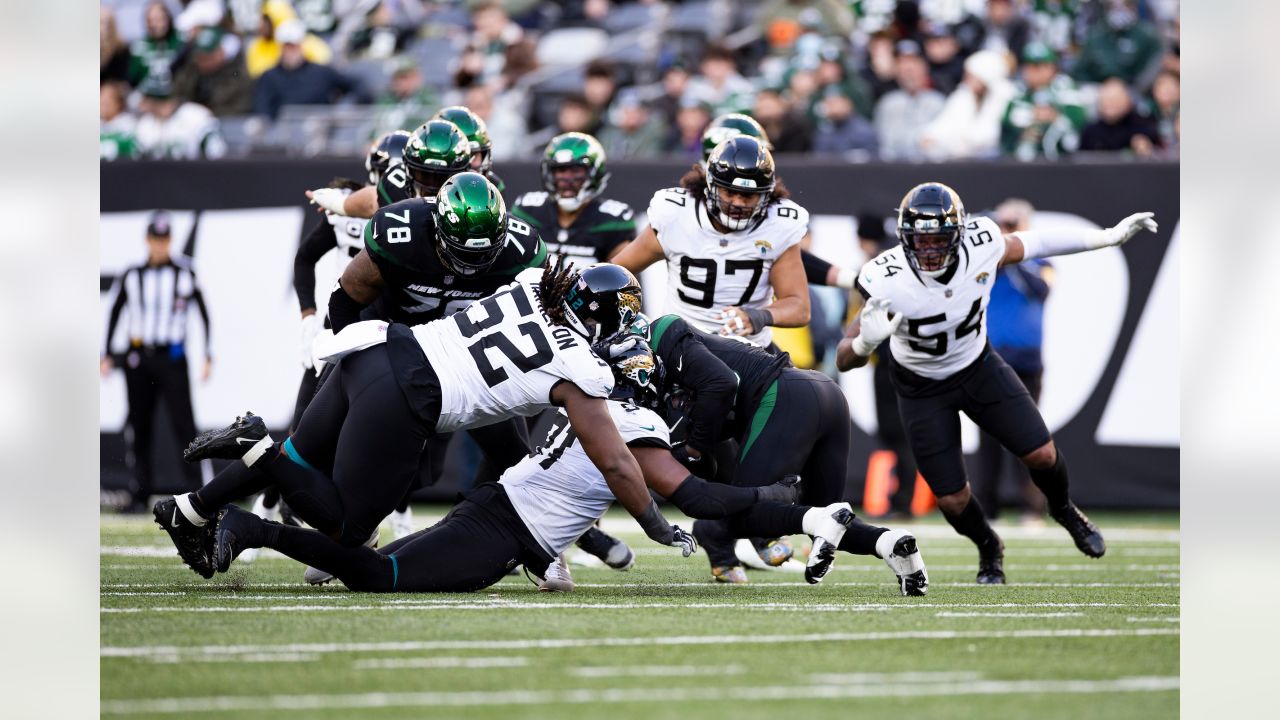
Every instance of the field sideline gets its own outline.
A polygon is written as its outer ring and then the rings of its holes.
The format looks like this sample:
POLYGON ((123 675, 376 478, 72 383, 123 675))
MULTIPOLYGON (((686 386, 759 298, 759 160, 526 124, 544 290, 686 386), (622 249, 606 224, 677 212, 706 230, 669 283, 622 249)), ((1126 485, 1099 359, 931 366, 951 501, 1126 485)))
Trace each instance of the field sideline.
MULTIPOLYGON (((796 720, 861 717, 999 718, 1164 718, 1178 715, 1180 555, 1177 514, 1091 514, 1109 540, 1107 557, 1093 562, 1077 552, 1062 529, 1002 526, 1010 587, 975 586, 976 551, 937 518, 912 524, 930 571, 931 589, 926 598, 902 598, 882 561, 842 554, 824 584, 808 587, 798 573, 748 571, 753 583, 734 587, 712 585, 703 553, 687 560, 647 540, 624 513, 613 512, 605 525, 637 549, 637 566, 630 573, 574 566, 577 592, 544 594, 521 575, 473 595, 354 594, 337 584, 313 589, 301 582, 301 566, 272 552, 206 582, 186 568, 151 517, 101 516, 101 687, 103 716, 281 718, 357 718, 648 718, 778 718, 794 712, 796 720)), ((443 508, 416 509, 418 527, 434 522, 443 508)))

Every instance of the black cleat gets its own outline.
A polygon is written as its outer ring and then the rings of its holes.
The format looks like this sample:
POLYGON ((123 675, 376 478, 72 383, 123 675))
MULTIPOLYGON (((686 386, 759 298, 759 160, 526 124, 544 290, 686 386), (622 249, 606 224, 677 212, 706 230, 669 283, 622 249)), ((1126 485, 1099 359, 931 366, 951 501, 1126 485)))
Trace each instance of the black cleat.
POLYGON ((260 518, 233 505, 229 505, 219 514, 213 547, 213 567, 219 572, 226 572, 235 558, 247 548, 259 546, 262 522, 260 518))
POLYGON ((798 475, 787 475, 776 483, 758 488, 757 496, 760 501, 776 502, 782 504, 795 504, 799 501, 801 491, 800 484, 802 478, 798 475))
POLYGON ((1006 584, 1006 579, 1003 567, 1003 543, 1001 543, 1000 548, 997 554, 989 555, 981 554, 976 579, 977 584, 1006 584))
POLYGON ((228 427, 208 431, 199 435, 189 443, 183 453, 183 458, 187 463, 207 459, 240 459, 264 441, 270 442, 267 430, 263 419, 247 411, 243 417, 239 417, 228 427))
POLYGON ((178 507, 175 497, 170 497, 156 503, 153 508, 153 513, 156 523, 169 534, 183 562, 199 575, 206 579, 212 578, 214 574, 212 556, 215 521, 209 520, 202 527, 191 523, 178 507))
POLYGON ((621 540, 609 535, 597 527, 592 526, 576 541, 576 545, 583 551, 596 557, 615 570, 626 571, 634 567, 635 557, 633 552, 626 543, 621 540))
POLYGON ((1092 558, 1098 558, 1104 556, 1106 549, 1105 541, 1098 528, 1073 503, 1069 502, 1065 507, 1056 511, 1050 511, 1051 517, 1068 531, 1079 550, 1086 555, 1092 558))

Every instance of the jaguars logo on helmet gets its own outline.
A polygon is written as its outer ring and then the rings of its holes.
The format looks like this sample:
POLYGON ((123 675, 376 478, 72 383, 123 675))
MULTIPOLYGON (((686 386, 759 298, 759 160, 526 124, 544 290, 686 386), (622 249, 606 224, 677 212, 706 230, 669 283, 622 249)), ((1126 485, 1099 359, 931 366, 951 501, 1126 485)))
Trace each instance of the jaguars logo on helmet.
POLYGON ((587 340, 593 344, 612 338, 632 324, 639 313, 642 305, 642 293, 639 283, 631 272, 620 266, 608 263, 598 263, 587 267, 578 276, 564 297, 569 309, 588 331, 587 340))
POLYGON ((653 406, 658 400, 662 374, 661 363, 645 340, 636 337, 636 342, 631 348, 617 353, 610 363, 616 383, 614 397, 629 397, 641 406, 653 406))

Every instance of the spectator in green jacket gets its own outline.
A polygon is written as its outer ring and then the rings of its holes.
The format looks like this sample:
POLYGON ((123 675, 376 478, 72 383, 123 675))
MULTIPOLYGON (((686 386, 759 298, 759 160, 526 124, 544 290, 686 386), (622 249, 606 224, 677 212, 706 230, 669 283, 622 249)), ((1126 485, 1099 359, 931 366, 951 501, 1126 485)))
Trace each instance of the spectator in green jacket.
POLYGON ((144 37, 132 43, 129 50, 130 54, 129 81, 132 85, 144 91, 164 92, 172 88, 172 67, 182 46, 182 42, 174 27, 172 14, 162 0, 154 0, 144 10, 146 32, 144 37))
POLYGON ((1043 42, 1031 42, 1024 49, 1021 76, 1014 99, 1009 104, 1002 119, 1001 148, 1003 154, 1025 161, 1043 157, 1053 159, 1078 150, 1080 132, 1088 119, 1075 85, 1070 78, 1058 72, 1056 53, 1043 42))
POLYGON ((1158 32, 1152 23, 1139 18, 1131 0, 1108 0, 1104 21, 1091 28, 1086 36, 1074 69, 1074 77, 1082 83, 1099 83, 1116 76, 1140 92, 1146 93, 1160 68, 1162 49, 1158 32))

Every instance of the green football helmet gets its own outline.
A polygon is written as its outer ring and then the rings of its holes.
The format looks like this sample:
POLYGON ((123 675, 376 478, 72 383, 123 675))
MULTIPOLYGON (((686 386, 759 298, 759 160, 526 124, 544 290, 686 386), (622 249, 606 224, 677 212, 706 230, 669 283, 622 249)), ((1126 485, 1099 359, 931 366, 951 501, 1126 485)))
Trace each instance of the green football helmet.
POLYGON ((468 139, 471 145, 471 171, 487 174, 492 168, 492 143, 485 121, 467 107, 457 105, 440 109, 432 118, 454 122, 468 139))
POLYGON ((454 123, 444 120, 430 120, 417 128, 407 142, 403 152, 404 163, 414 184, 417 197, 433 197, 450 177, 469 169, 471 156, 470 143, 464 133, 454 123))
POLYGON ((557 135, 546 146, 541 163, 541 171, 544 188, 556 201, 562 211, 575 212, 604 191, 610 176, 606 169, 606 154, 598 140, 590 135, 578 132, 571 132, 557 135), (567 173, 562 170, 571 168, 583 168, 585 172, 567 173))
POLYGON ((766 132, 759 123, 748 115, 737 113, 727 113, 716 118, 709 124, 702 137, 702 152, 704 165, 709 158, 713 149, 721 143, 730 138, 739 135, 747 135, 762 141, 765 146, 772 149, 766 132))
POLYGON ((443 265, 460 275, 471 276, 481 274, 490 268, 504 249, 507 240, 508 216, 505 202, 495 186, 479 173, 464 171, 449 178, 440 189, 436 197, 435 212, 437 249, 443 265))

